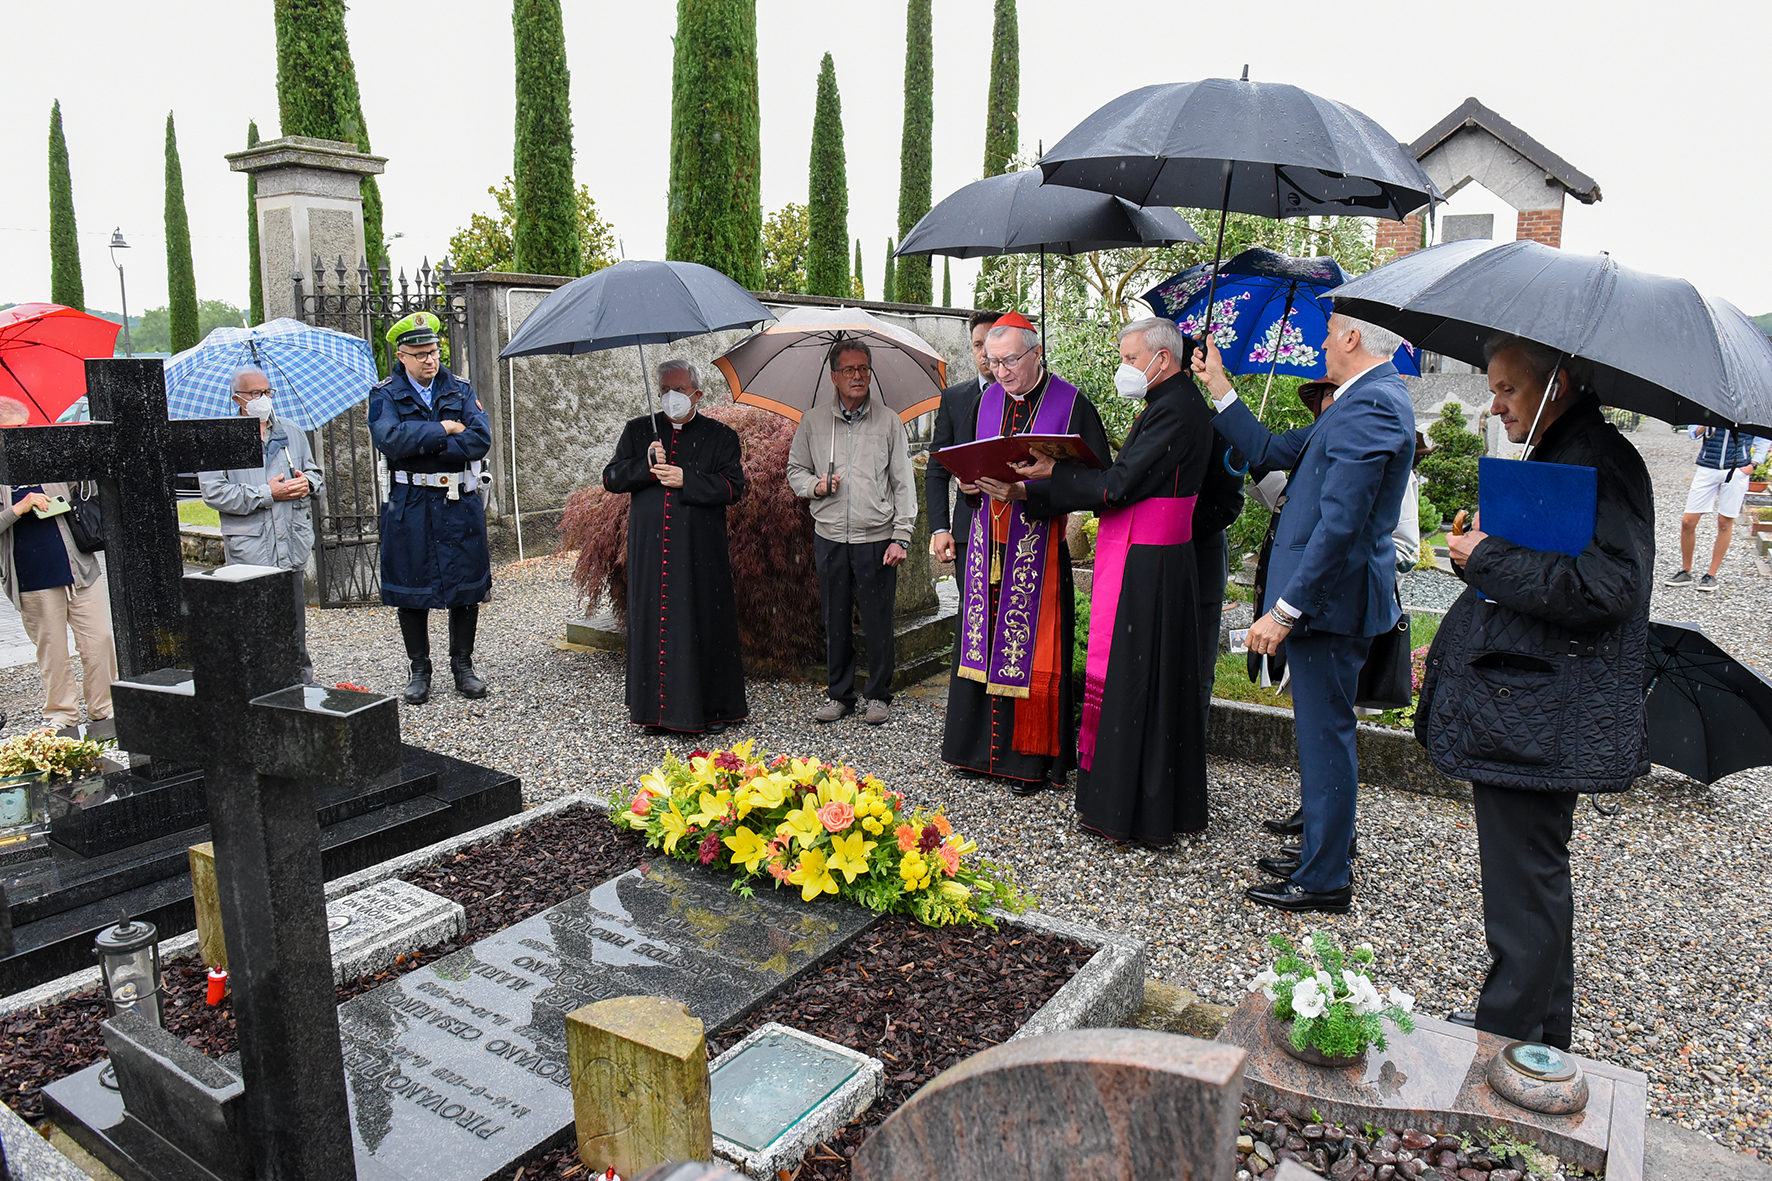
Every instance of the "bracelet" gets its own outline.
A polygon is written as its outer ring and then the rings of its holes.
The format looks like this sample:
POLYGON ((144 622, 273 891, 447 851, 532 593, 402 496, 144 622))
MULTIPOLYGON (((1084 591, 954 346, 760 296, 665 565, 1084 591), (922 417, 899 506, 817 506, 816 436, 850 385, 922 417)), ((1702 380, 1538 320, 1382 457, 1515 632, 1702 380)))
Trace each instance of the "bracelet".
POLYGON ((1272 619, 1281 626, 1289 630, 1295 627, 1298 622, 1298 616, 1287 617, 1281 611, 1277 605, 1271 608, 1269 614, 1272 619))

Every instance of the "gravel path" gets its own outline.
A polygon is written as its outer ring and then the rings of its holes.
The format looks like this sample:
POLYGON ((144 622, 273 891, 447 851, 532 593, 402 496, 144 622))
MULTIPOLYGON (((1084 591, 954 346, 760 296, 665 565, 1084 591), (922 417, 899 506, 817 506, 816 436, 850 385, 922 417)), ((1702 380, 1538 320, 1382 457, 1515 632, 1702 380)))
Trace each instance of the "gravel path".
MULTIPOLYGON (((1167 852, 1120 850, 1077 832, 1069 792, 1018 800, 1000 786, 951 778, 938 758, 946 688, 925 684, 898 698, 891 724, 875 729, 852 718, 821 728, 809 719, 823 698, 817 684, 754 680, 751 721, 729 737, 753 736, 772 750, 846 758, 928 805, 942 806, 988 857, 1009 862, 1048 912, 1137 934, 1150 942, 1152 974, 1232 1005, 1269 958, 1265 938, 1321 926, 1378 948, 1380 977, 1417 995, 1422 1012, 1471 1008, 1485 967, 1474 822, 1467 804, 1383 789, 1362 792, 1356 910, 1347 916, 1290 917, 1246 904, 1241 890, 1259 879, 1251 860, 1271 847, 1255 820, 1290 810, 1298 788, 1294 772, 1215 759, 1209 833, 1167 852)), ((1772 1157, 1772 894, 1766 882, 1760 838, 1772 820, 1772 775, 1751 771, 1706 788, 1670 773, 1653 776, 1628 793, 1621 817, 1605 820, 1583 803, 1576 820, 1578 1049, 1650 1073, 1652 1113, 1707 1132, 1731 1146, 1772 1157)), ((483 609, 478 669, 495 688, 484 702, 468 702, 445 688, 431 705, 402 709, 405 739, 518 774, 531 805, 583 787, 604 791, 655 764, 667 745, 626 725, 620 657, 558 646, 576 603, 565 560, 542 558, 501 568, 494 579, 498 598, 483 609)), ((1754 667, 1772 672, 1772 580, 1759 577, 1740 539, 1714 595, 1656 587, 1655 614, 1696 622, 1754 667)), ((404 660, 392 611, 363 609, 311 614, 310 637, 319 675, 396 693, 404 682, 404 660)), ((1647 422, 1634 437, 1650 463, 1661 513, 1657 583, 1677 565, 1677 528, 1695 444, 1647 422)), ((40 702, 33 669, 0 670, 0 703, 14 718, 9 734, 34 723, 40 702)), ((444 621, 436 617, 434 646, 445 652, 444 621)))

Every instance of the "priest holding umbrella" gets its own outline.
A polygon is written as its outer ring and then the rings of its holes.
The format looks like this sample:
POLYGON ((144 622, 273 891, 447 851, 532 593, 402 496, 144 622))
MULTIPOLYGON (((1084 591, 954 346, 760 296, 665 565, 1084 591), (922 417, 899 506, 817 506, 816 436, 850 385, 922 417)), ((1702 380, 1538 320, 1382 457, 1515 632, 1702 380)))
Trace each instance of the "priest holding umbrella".
MULTIPOLYGON (((1017 795, 1033 795, 1047 783, 1064 784, 1075 758, 1071 673, 1074 636, 1074 597, 1064 511, 1013 494, 1007 486, 993 481, 979 485, 994 493, 971 516, 961 581, 957 670, 950 683, 942 751, 942 760, 967 772, 1006 778, 1017 795)), ((1097 410, 1076 388, 1046 370, 1037 331, 1019 312, 1000 317, 985 335, 985 360, 996 379, 977 398, 973 439, 1020 434, 1076 434, 1100 457, 1109 455, 1109 443, 1097 410)))
POLYGON ((660 363, 657 374, 662 413, 634 418, 627 424, 601 480, 606 491, 633 496, 627 523, 627 645, 626 698, 631 721, 654 732, 719 733, 748 715, 726 526, 726 509, 745 493, 740 438, 731 427, 697 413, 703 394, 698 366, 679 358, 660 363))

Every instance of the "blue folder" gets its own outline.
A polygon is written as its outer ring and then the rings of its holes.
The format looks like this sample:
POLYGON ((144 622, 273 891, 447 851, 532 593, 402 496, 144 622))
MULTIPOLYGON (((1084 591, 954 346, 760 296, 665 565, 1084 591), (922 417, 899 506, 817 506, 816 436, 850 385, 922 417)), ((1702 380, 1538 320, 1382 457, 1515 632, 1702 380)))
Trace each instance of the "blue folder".
POLYGON ((1479 506, 1481 530, 1527 548, 1578 556, 1594 536, 1597 514, 1597 469, 1585 466, 1484 457, 1479 459, 1479 506))

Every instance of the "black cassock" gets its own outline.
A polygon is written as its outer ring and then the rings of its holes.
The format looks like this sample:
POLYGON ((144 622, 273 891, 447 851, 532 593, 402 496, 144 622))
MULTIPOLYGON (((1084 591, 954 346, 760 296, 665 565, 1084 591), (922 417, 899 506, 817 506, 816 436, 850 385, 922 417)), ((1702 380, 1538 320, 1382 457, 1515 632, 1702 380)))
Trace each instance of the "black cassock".
MULTIPOLYGON (((1133 839, 1156 846, 1169 846, 1177 833, 1204 831, 1208 821, 1204 722, 1199 651, 1198 577, 1191 541, 1178 544, 1132 544, 1127 551, 1117 605, 1092 769, 1078 771, 1077 806, 1084 827, 1116 840, 1133 839)), ((1210 453, 1211 413, 1192 379, 1178 374, 1152 388, 1114 464, 1103 472, 1061 462, 1049 480, 1028 483, 1028 501, 1047 512, 1113 509, 1154 498, 1186 498, 1198 495, 1210 453)), ((1092 635, 1103 626, 1092 609, 1092 635)), ((1094 579, 1103 576, 1099 549, 1094 579)))
POLYGON ((692 733, 748 717, 726 525, 726 508, 745 493, 740 440, 732 428, 698 413, 679 429, 662 414, 630 420, 602 477, 605 490, 632 495, 628 523, 626 700, 632 723, 692 733), (654 422, 670 464, 684 468, 683 488, 667 489, 651 474, 647 451, 654 440, 654 422))
MULTIPOLYGON (((1061 535, 1057 562, 1060 656, 1058 727, 1061 737, 1058 757, 1026 753, 1012 748, 1016 711, 1026 699, 988 694, 984 683, 956 675, 951 676, 941 755, 944 762, 994 776, 1027 781, 1062 780, 1075 765, 1075 703, 1070 668, 1074 642, 1074 588, 1069 548, 1061 535)), ((1112 451, 1098 412, 1086 396, 1077 393, 1067 430, 1082 437, 1094 453, 1105 461, 1112 451)), ((1037 392, 1018 403, 1005 396, 1003 422, 985 428, 995 434, 1025 433, 1031 427, 1039 395, 1049 383, 1044 377, 1037 392)), ((997 619, 999 586, 989 586, 989 619, 997 619)), ((986 511, 988 496, 965 497, 977 511, 986 511)), ((971 397, 967 425, 976 422, 979 396, 971 397)), ((1029 516, 1050 517, 1058 513, 1030 509, 1029 516)), ((967 538, 957 535, 963 555, 967 538)), ((962 566, 955 574, 963 583, 965 573, 962 566)), ((957 666, 959 645, 954 646, 957 666)))

